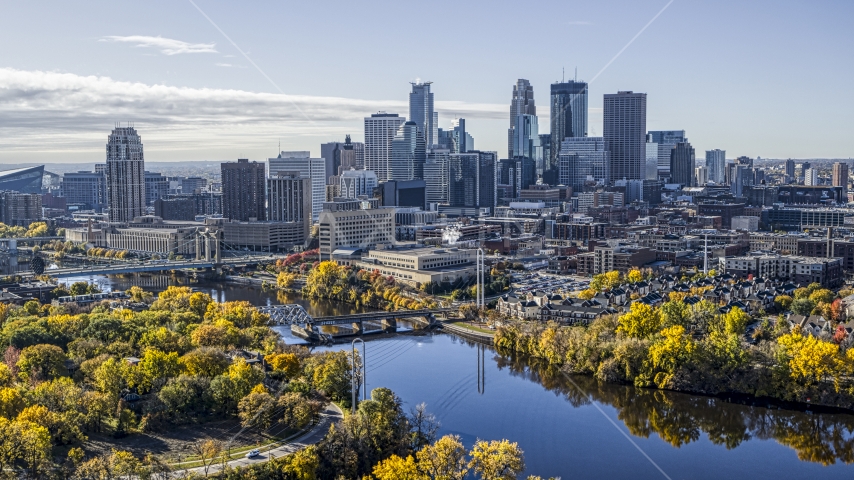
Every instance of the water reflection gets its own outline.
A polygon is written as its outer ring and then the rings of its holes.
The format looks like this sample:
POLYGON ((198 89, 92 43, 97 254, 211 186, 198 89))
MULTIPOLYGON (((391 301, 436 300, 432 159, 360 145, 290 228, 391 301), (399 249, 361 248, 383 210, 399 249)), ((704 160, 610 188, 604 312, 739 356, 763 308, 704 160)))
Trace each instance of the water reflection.
POLYGON ((538 383, 548 390, 559 393, 573 406, 587 405, 591 400, 616 408, 619 417, 632 435, 647 438, 654 434, 676 448, 698 441, 704 435, 711 443, 732 449, 751 439, 772 440, 796 450, 799 460, 829 465, 839 462, 847 464, 854 463, 854 415, 838 413, 817 413, 742 405, 714 397, 696 396, 676 392, 638 388, 601 383, 590 377, 568 377, 558 369, 543 365, 535 360, 497 353, 494 358, 500 371, 506 369, 513 375, 538 383))

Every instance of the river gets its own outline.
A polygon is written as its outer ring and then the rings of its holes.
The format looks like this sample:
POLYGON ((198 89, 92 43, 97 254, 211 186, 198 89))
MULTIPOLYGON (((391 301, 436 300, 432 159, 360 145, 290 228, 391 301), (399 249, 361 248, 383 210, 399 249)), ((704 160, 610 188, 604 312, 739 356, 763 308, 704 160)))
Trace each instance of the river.
MULTIPOLYGON (((528 474, 569 478, 700 479, 738 478, 801 479, 854 478, 854 415, 838 413, 817 413, 743 405, 714 398, 614 385, 603 385, 583 376, 571 378, 527 360, 480 346, 446 333, 415 333, 368 340, 367 347, 367 388, 389 387, 403 399, 407 411, 423 401, 441 423, 440 434, 458 434, 468 446, 478 439, 508 439, 518 443, 524 451, 528 474), (478 355, 485 359, 479 369, 478 355)), ((352 305, 304 301, 296 295, 282 296, 246 286, 201 283, 190 286, 210 293, 217 301, 247 300, 258 306, 285 302, 303 304, 312 316, 351 313, 352 305)), ((187 280, 157 275, 143 278, 97 278, 104 289, 125 289, 134 283, 155 291, 187 280)), ((337 345, 323 348, 342 349, 350 345, 337 345)), ((286 340, 294 341, 287 331, 286 340)))

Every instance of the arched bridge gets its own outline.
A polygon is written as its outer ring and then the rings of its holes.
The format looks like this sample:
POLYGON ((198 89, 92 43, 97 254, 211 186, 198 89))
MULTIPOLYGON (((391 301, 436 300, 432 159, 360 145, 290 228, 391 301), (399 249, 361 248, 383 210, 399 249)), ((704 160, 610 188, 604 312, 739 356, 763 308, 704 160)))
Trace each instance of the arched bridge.
POLYGON ((444 315, 452 309, 412 310, 397 311, 391 312, 379 311, 337 316, 313 317, 307 313, 301 305, 294 304, 267 306, 257 307, 260 312, 270 315, 272 323, 278 325, 287 325, 300 327, 308 331, 314 331, 314 327, 321 326, 349 326, 355 334, 363 333, 366 324, 380 324, 383 329, 396 328, 397 319, 422 317, 426 319, 429 324, 433 324, 437 315, 444 315))

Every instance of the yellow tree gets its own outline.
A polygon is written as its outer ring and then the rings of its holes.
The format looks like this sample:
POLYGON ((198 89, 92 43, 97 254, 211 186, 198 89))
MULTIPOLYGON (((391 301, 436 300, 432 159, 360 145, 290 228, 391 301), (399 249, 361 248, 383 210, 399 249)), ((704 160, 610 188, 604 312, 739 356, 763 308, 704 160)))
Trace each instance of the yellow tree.
POLYGON ((316 471, 319 466, 319 457, 315 446, 310 446, 306 448, 298 451, 286 458, 285 463, 282 469, 284 473, 288 474, 292 478, 296 480, 316 480, 316 471))
POLYGON ((627 272, 626 276, 626 280, 630 283, 640 283, 643 279, 643 274, 638 269, 634 268, 627 272))
POLYGON ((416 453, 419 469, 434 480, 463 480, 468 472, 468 468, 466 460, 466 450, 458 435, 446 435, 441 438, 431 445, 427 445, 416 453))
POLYGON ((265 356, 265 360, 274 370, 283 372, 288 379, 294 378, 300 374, 301 370, 301 365, 299 359, 296 354, 290 353, 282 353, 278 354, 273 354, 265 356))
POLYGON ((484 480, 514 480, 525 469, 523 454, 517 443, 512 443, 505 439, 505 440, 487 442, 482 440, 477 441, 470 452, 471 458, 468 467, 484 480))
POLYGON ((411 454, 404 459, 397 455, 393 455, 375 465, 372 472, 374 477, 378 480, 427 480, 430 478, 419 472, 417 465, 411 454))
POLYGON ((695 342, 686 334, 683 326, 677 325, 661 330, 662 339, 652 344, 649 350, 649 365, 652 369, 653 380, 659 388, 665 387, 676 370, 689 361, 696 348, 695 342))
POLYGON ((843 361, 839 354, 839 347, 833 343, 820 340, 815 337, 801 334, 800 330, 778 337, 778 344, 783 348, 782 352, 788 360, 787 364, 790 370, 790 376, 795 380, 803 382, 808 386, 814 383, 824 381, 832 376, 838 378, 843 372, 843 361))
POLYGON ((638 302, 631 303, 630 311, 624 314, 619 318, 617 332, 625 335, 629 337, 641 339, 646 338, 659 331, 662 325, 662 316, 659 310, 644 303, 638 302))

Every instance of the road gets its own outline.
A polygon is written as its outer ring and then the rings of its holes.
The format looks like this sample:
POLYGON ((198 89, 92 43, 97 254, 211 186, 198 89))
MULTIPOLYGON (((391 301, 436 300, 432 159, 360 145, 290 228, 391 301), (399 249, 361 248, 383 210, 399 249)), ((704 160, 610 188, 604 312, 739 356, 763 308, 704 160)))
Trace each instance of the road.
MULTIPOLYGON (((309 431, 290 442, 276 447, 266 447, 260 448, 261 454, 253 459, 242 457, 226 463, 232 468, 251 466, 275 458, 286 456, 316 443, 323 439, 332 424, 340 421, 343 417, 343 413, 335 404, 331 403, 321 412, 319 422, 309 431)), ((172 471, 174 477, 179 478, 191 474, 205 474, 203 467, 172 471)), ((208 468, 208 475, 220 471, 223 467, 221 463, 216 463, 208 468)))

